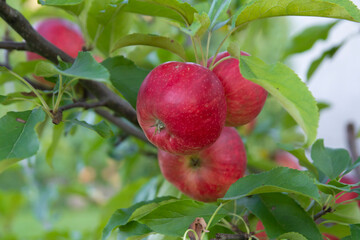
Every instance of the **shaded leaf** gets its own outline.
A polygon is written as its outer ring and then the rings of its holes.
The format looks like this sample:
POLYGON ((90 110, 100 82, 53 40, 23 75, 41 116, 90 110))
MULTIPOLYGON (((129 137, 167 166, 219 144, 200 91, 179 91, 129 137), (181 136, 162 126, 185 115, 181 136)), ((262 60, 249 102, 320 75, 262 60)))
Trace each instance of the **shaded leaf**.
POLYGON ((289 152, 296 157, 299 161, 300 165, 305 167, 311 172, 315 175, 314 176, 318 177, 318 172, 316 168, 308 159, 305 153, 305 149, 301 148, 297 149, 291 150, 289 152))
POLYGON ((288 233, 283 234, 277 238, 279 239, 294 240, 307 240, 307 238, 306 238, 302 235, 296 232, 290 232, 288 233))
POLYGON ((139 202, 128 208, 124 208, 116 210, 111 217, 103 230, 102 238, 103 240, 108 238, 110 234, 114 229, 118 227, 125 226, 130 222, 138 219, 147 214, 155 209, 160 206, 161 202, 163 204, 169 201, 174 201, 176 200, 170 197, 163 197, 161 198, 157 198, 153 200, 149 201, 139 202))
POLYGON ((72 66, 66 70, 62 70, 54 65, 48 62, 43 61, 38 63, 35 70, 35 75, 49 77, 54 75, 59 74, 74 78, 78 78, 99 81, 103 82, 107 82, 109 78, 109 73, 106 68, 96 61, 89 52, 79 52, 78 56, 72 66))
POLYGON ((275 0, 254 0, 246 3, 239 9, 239 13, 234 24, 237 26, 258 19, 279 16, 313 16, 335 18, 359 22, 360 20, 360 12, 356 5, 349 0, 281 0, 283 1, 275 0))
POLYGON ((92 125, 84 121, 80 121, 76 119, 72 119, 70 120, 66 120, 76 124, 77 124, 94 131, 100 136, 104 138, 106 138, 110 137, 114 135, 109 125, 103 120, 96 124, 92 125))
POLYGON ((322 237, 316 225, 310 216, 306 213, 304 209, 297 204, 293 199, 286 195, 279 193, 270 193, 268 194, 262 194, 258 196, 254 196, 247 201, 245 207, 247 208, 259 218, 265 227, 266 233, 270 238, 274 238, 278 237, 282 234, 290 232, 295 232, 299 233, 308 239, 317 240, 322 240, 322 237))
POLYGON ((100 1, 92 1, 88 14, 86 21, 86 25, 87 31, 90 37, 93 41, 93 45, 95 45, 105 56, 109 56, 117 40, 128 33, 133 23, 131 15, 123 11, 124 4, 116 3, 110 0, 104 0, 100 1))
POLYGON ((41 122, 45 120, 45 114, 43 110, 39 108, 36 109, 22 112, 9 112, 4 116, 0 120, 0 160, 11 159, 16 159, 18 160, 32 156, 37 152, 39 147, 39 143, 37 135, 35 131, 36 125, 41 122))
POLYGON ((110 73, 110 81, 115 87, 125 98, 135 109, 136 106, 137 95, 141 84, 150 71, 138 67, 131 61, 121 56, 117 56, 115 57, 106 59, 101 65, 105 66, 110 73))
POLYGON ((341 204, 337 206, 335 211, 331 213, 328 213, 322 216, 323 219, 329 220, 340 223, 345 224, 360 224, 360 210, 358 206, 358 203, 354 201, 346 204, 341 204))
MULTIPOLYGON (((166 235, 173 236, 182 236, 194 219, 200 216, 204 218, 207 223, 210 218, 217 208, 217 204, 212 204, 199 202, 192 200, 179 200, 174 202, 169 202, 158 207, 148 214, 139 219, 138 221, 146 225, 156 232, 166 235)), ((227 211, 222 207, 213 220, 212 225, 218 222, 219 220, 227 215, 227 211)))
POLYGON ((319 114, 316 102, 308 88, 294 72, 284 64, 280 63, 269 65, 257 58, 252 56, 240 56, 240 66, 241 74, 246 78, 264 87, 287 111, 301 127, 307 135, 307 140, 306 145, 309 146, 315 141, 319 118, 319 114))
POLYGON ((345 170, 350 166, 352 161, 350 156, 347 150, 343 149, 333 149, 324 147, 324 143, 323 139, 319 139, 313 144, 311 151, 311 156, 314 164, 318 169, 318 170, 322 172, 331 179, 335 179, 337 177, 345 170))
POLYGON ((81 13, 84 7, 84 0, 38 0, 38 1, 41 5, 50 6, 61 8, 77 16, 81 13))
POLYGON ((351 236, 353 240, 358 239, 360 239, 360 224, 351 224, 350 226, 351 236))
POLYGON ((123 47, 137 45, 143 45, 161 48, 169 51, 177 55, 182 59, 185 60, 186 58, 185 50, 184 50, 183 46, 174 40, 166 37, 146 34, 136 33, 135 33, 123 37, 117 41, 112 50, 113 51, 123 47))
POLYGON ((284 57, 285 58, 290 55, 303 52, 308 50, 311 49, 314 44, 319 40, 326 40, 330 31, 338 22, 339 21, 337 21, 327 24, 312 26, 304 30, 293 38, 291 42, 290 42, 285 50, 284 57))
POLYGON ((313 179, 312 179, 305 173, 301 171, 296 170, 283 167, 279 167, 269 171, 258 174, 254 174, 241 178, 231 186, 226 194, 223 199, 225 200, 236 199, 251 195, 262 193, 277 192, 288 192, 293 193, 300 194, 304 196, 312 198, 319 201, 320 196, 317 188, 313 179))
POLYGON ((125 11, 142 14, 144 15, 164 17, 181 22, 185 22, 187 25, 191 25, 194 19, 194 13, 197 12, 190 4, 176 0, 129 0, 127 4, 125 5, 124 10, 125 11))

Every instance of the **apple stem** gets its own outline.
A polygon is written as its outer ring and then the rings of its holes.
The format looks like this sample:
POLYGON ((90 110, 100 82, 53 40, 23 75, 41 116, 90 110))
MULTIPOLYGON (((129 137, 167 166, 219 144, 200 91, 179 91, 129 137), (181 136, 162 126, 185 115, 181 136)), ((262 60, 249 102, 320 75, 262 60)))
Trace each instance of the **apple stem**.
POLYGON ((196 39, 200 47, 200 49, 202 60, 202 64, 200 64, 206 67, 206 63, 203 49, 201 41, 199 37, 196 38, 196 39))
POLYGON ((191 35, 191 40, 194 50, 195 57, 196 61, 196 63, 199 63, 199 57, 198 56, 196 44, 194 39, 191 35))
POLYGON ((192 229, 186 229, 188 230, 184 233, 183 240, 186 240, 187 238, 188 233, 191 232, 194 234, 196 240, 199 240, 197 233, 192 229))
POLYGON ((211 33, 213 32, 209 31, 208 34, 207 42, 206 51, 205 64, 207 64, 209 53, 210 44, 211 38, 211 33))
POLYGON ((217 65, 226 60, 232 58, 232 56, 229 56, 225 57, 216 62, 215 64, 208 68, 211 70, 213 70, 217 65))
POLYGON ((201 238, 200 240, 202 240, 203 239, 206 232, 208 232, 208 228, 210 227, 211 223, 212 222, 214 218, 223 206, 227 204, 230 201, 224 203, 220 203, 220 204, 213 214, 212 215, 210 219, 207 224, 207 226, 204 232, 202 233, 201 238))

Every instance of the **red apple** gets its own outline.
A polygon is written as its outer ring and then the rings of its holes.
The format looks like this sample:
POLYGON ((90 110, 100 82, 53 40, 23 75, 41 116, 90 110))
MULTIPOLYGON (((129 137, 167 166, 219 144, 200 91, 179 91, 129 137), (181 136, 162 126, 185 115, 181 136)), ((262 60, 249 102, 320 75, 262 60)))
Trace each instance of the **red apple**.
MULTIPOLYGON (((72 57, 75 58, 77 57, 79 51, 82 51, 82 47, 84 46, 85 42, 81 33, 80 29, 73 23, 69 21, 62 19, 52 18, 54 19, 46 19, 36 24, 35 28, 38 32, 41 35, 50 42, 59 48, 72 57)), ((26 52, 27 60, 33 60, 44 59, 43 57, 35 53, 31 52, 26 52)), ((51 86, 55 85, 41 77, 34 76, 36 80, 46 85, 51 86)))
POLYGON ((225 122, 226 112, 226 102, 223 88, 217 77, 208 69, 200 65, 192 63, 169 62, 160 65, 150 72, 143 82, 140 88, 137 99, 137 115, 138 121, 149 141, 161 149, 176 154, 192 154, 214 143, 220 134, 225 122))
POLYGON ((298 160, 296 157, 289 153, 285 151, 279 151, 275 153, 275 161, 278 165, 294 169, 301 170, 301 166, 299 165, 298 160))
POLYGON ((161 171, 166 179, 185 194, 197 200, 207 202, 215 201, 219 198, 223 197, 231 185, 244 175, 246 168, 246 154, 244 145, 240 137, 235 128, 225 127, 217 141, 212 145, 196 154, 186 156, 173 154, 160 150, 158 152, 159 163, 161 171))
POLYGON ((335 236, 325 233, 323 233, 324 239, 325 240, 339 240, 339 238, 335 236))
MULTIPOLYGON (((267 235, 265 231, 261 231, 263 232, 260 232, 256 234, 255 233, 255 237, 256 237, 260 240, 266 240, 268 239, 267 235)), ((264 226, 262 222, 260 221, 258 221, 256 227, 256 231, 264 230, 264 226)))
MULTIPOLYGON (((248 123, 255 119, 262 109, 267 97, 267 91, 260 86, 244 78, 240 72, 239 64, 239 60, 235 58, 229 58, 216 65, 212 70, 220 80, 224 87, 227 105, 226 126, 240 126, 248 123)), ((215 63, 221 59, 230 56, 228 52, 223 52, 218 54, 215 60, 215 63)), ((208 62, 208 66, 212 63, 213 58, 210 58, 208 62)), ((241 51, 241 55, 249 56, 249 54, 241 51)))
MULTIPOLYGON (((344 194, 336 200, 336 203, 340 203, 346 201, 354 199, 358 197, 358 194, 354 192, 349 192, 344 194)), ((348 184, 355 184, 359 181, 357 179, 349 175, 345 175, 340 181, 340 182, 348 184)), ((359 208, 360 206, 360 201, 357 201, 359 208)), ((343 193, 340 193, 336 196, 338 196, 343 193)))

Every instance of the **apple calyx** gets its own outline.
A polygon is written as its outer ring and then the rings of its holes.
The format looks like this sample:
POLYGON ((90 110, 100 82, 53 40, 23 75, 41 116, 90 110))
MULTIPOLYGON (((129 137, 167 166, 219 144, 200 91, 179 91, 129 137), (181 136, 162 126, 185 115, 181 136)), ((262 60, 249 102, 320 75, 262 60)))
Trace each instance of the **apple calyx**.
POLYGON ((151 126, 154 127, 155 127, 155 132, 154 134, 160 133, 163 128, 164 130, 165 126, 165 125, 161 120, 157 119, 156 118, 155 124, 151 126))
POLYGON ((189 162, 189 166, 193 169, 198 169, 201 165, 201 159, 199 157, 195 156, 191 156, 189 160, 190 160, 189 162))

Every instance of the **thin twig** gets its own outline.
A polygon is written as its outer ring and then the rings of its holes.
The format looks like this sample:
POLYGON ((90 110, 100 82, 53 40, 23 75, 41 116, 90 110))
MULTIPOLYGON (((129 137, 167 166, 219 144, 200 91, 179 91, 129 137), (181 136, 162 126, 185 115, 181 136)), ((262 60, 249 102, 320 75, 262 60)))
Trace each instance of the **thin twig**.
POLYGON ((0 49, 14 50, 23 51, 30 51, 30 49, 26 43, 25 42, 21 42, 5 41, 1 41, 0 44, 0 49))
POLYGON ((138 128, 132 125, 124 120, 113 115, 109 112, 105 110, 99 109, 95 109, 95 112, 106 119, 111 122, 115 125, 120 128, 125 132, 130 135, 134 136, 142 140, 147 143, 151 144, 146 137, 142 131, 138 128))
POLYGON ((81 102, 77 102, 63 106, 58 109, 58 111, 63 111, 68 110, 74 108, 82 108, 87 109, 94 108, 107 105, 106 104, 106 101, 102 101, 91 103, 87 102, 83 102, 79 101, 81 102))
MULTIPOLYGON (((351 122, 346 125, 347 138, 347 142, 353 162, 354 162, 358 159, 359 155, 357 148, 356 141, 357 138, 355 128, 354 123, 351 122)), ((357 167, 355 170, 356 174, 358 179, 360 179, 360 168, 357 167)))
MULTIPOLYGON (((6 0, 0 0, 0 17, 4 19, 16 32, 22 36, 30 50, 37 53, 55 63, 58 63, 58 56, 64 61, 73 63, 74 59, 49 42, 36 31, 22 14, 13 8, 6 4, 6 0)), ((103 84, 98 82, 87 80, 81 80, 80 83, 83 86, 101 101, 105 99, 108 99, 107 107, 120 114, 134 124, 138 125, 136 116, 136 112, 129 103, 122 99, 103 84)))
POLYGON ((249 235, 245 233, 241 234, 229 234, 221 233, 217 233, 216 236, 216 238, 210 240, 247 240, 251 237, 249 235))
POLYGON ((314 215, 313 220, 315 221, 321 217, 326 214, 335 211, 330 207, 324 206, 322 210, 316 214, 314 215))

